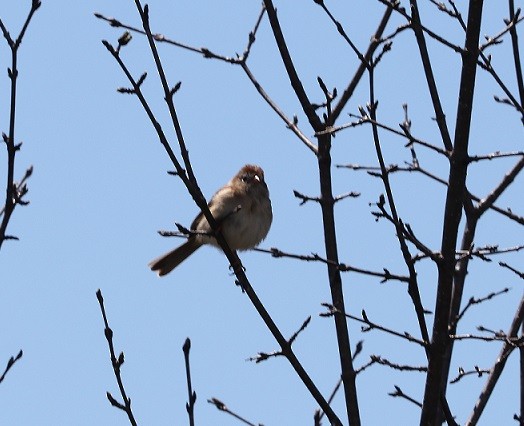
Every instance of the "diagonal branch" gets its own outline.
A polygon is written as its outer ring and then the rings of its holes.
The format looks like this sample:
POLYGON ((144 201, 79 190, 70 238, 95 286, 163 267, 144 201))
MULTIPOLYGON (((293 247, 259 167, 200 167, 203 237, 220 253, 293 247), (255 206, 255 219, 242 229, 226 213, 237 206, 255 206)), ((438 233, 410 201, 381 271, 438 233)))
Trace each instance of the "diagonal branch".
POLYGON ((276 42, 278 48, 291 84, 300 103, 304 112, 308 119, 312 127, 316 131, 320 131, 323 126, 312 105, 299 78, 286 43, 277 15, 276 9, 274 8, 272 0, 264 0, 264 2, 270 23, 276 42))
MULTIPOLYGON (((242 423, 249 426, 257 426, 257 424, 251 422, 244 418, 238 414, 232 411, 227 407, 225 403, 220 400, 216 398, 212 398, 207 400, 208 403, 214 405, 218 410, 226 413, 238 420, 242 423)), ((258 426, 260 426, 260 423, 258 423, 258 426)))
POLYGON ((393 9, 388 7, 385 11, 383 16, 372 38, 368 48, 364 56, 365 62, 361 62, 349 84, 342 94, 338 102, 333 109, 330 119, 329 125, 333 126, 339 116, 349 100, 360 82, 367 68, 367 65, 370 61, 379 45, 383 34, 392 14, 393 9))
POLYGON ((423 66, 426 79, 436 117, 437 124, 439 128, 445 149, 450 152, 453 148, 451 138, 446 121, 445 114, 440 99, 429 55, 418 9, 418 5, 416 0, 410 0, 412 12, 411 23, 417 42, 418 47, 423 66))
POLYGON ((8 361, 3 373, 0 376, 0 383, 2 383, 8 373, 14 365, 15 363, 21 359, 23 355, 23 351, 21 349, 15 357, 11 356, 8 361))
MULTIPOLYGON (((505 366, 507 360, 512 351, 516 348, 507 341, 503 346, 497 359, 493 367, 491 368, 489 377, 484 387, 466 424, 468 426, 473 426, 477 424, 479 419, 489 400, 505 366)), ((508 338, 516 337, 519 329, 524 320, 524 296, 521 300, 509 330, 507 334, 508 338)))
POLYGON ((511 170, 506 174, 501 182, 487 197, 480 201, 476 209, 479 215, 483 214, 487 209, 491 207, 505 190, 507 189, 524 167, 524 157, 519 160, 511 170))
MULTIPOLYGON (((197 48, 171 39, 161 34, 152 34, 153 39, 157 42, 161 42, 187 50, 191 52, 199 54, 208 59, 214 59, 231 64, 240 66, 257 91, 266 102, 285 123, 287 128, 291 130, 301 141, 306 147, 316 154, 318 149, 300 129, 296 118, 290 119, 273 100, 258 81, 247 63, 248 58, 255 40, 258 29, 265 12, 265 7, 263 4, 253 30, 249 33, 248 43, 242 55, 233 57, 218 54, 205 47, 197 48)), ((146 34, 145 30, 125 24, 114 18, 107 17, 99 13, 95 13, 95 17, 108 22, 111 26, 128 30, 142 35, 146 34)))

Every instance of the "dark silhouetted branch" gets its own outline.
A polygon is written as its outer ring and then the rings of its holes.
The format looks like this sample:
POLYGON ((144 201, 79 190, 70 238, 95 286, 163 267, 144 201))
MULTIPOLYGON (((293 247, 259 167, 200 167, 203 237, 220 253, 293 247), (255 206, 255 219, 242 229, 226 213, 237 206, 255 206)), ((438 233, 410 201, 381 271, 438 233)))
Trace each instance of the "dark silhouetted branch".
POLYGON ((15 363, 21 359, 23 355, 23 351, 21 349, 15 357, 11 356, 8 361, 5 369, 3 373, 1 374, 0 379, 0 383, 2 383, 5 378, 7 374, 14 365, 15 363))
MULTIPOLYGON (((226 413, 230 415, 245 424, 251 426, 257 426, 257 424, 253 423, 249 421, 232 411, 221 401, 216 398, 212 398, 207 400, 207 402, 215 406, 218 410, 226 413)), ((258 426, 263 426, 259 423, 258 426)))
MULTIPOLYGON (((477 424, 489 400, 506 364, 506 362, 509 356, 515 348, 516 346, 506 341, 503 346, 493 366, 490 370, 490 374, 484 387, 466 424, 468 426, 473 426, 477 424)), ((509 330, 507 334, 508 338, 515 338, 524 320, 524 299, 522 297, 509 330)))
POLYGON ((188 401, 186 404, 186 410, 188 414, 190 426, 195 426, 194 413, 194 407, 197 397, 196 392, 192 388, 189 357, 191 345, 191 342, 189 338, 187 338, 183 346, 186 374, 186 379, 188 391, 188 401))
POLYGON ((15 134, 15 126, 17 91, 18 65, 18 50, 21 44, 27 29, 35 13, 41 5, 40 0, 33 0, 30 9, 19 34, 15 39, 12 38, 3 21, 0 18, 0 28, 7 43, 11 51, 11 64, 7 71, 11 83, 10 89, 9 129, 7 134, 3 133, 2 137, 5 144, 7 153, 6 182, 6 195, 4 205, 1 211, 0 232, 0 249, 6 240, 15 240, 18 238, 7 234, 7 228, 12 215, 17 205, 27 205, 29 202, 22 198, 29 192, 25 181, 32 175, 32 166, 27 169, 23 178, 19 183, 15 182, 15 160, 16 154, 21 148, 22 143, 16 143, 15 134))
POLYGON ((109 325, 105 309, 103 297, 100 288, 96 293, 97 299, 99 303, 104 323, 104 333, 108 344, 110 355, 110 359, 118 386, 123 402, 122 403, 115 399, 109 391, 106 395, 111 405, 125 412, 127 415, 131 425, 136 426, 137 424, 131 406, 131 399, 127 396, 121 376, 121 367, 124 362, 124 354, 122 351, 117 358, 116 355, 113 342, 113 332, 109 325))

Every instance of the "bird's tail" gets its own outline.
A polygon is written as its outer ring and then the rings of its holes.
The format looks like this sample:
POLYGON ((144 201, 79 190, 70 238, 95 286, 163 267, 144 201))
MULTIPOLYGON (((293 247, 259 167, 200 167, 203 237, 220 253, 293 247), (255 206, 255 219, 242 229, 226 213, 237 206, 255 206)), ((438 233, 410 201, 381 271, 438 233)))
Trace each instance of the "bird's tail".
POLYGON ((190 238, 187 242, 171 251, 150 262, 148 266, 150 267, 152 271, 156 271, 159 277, 168 274, 201 246, 201 243, 197 242, 194 238, 190 238))

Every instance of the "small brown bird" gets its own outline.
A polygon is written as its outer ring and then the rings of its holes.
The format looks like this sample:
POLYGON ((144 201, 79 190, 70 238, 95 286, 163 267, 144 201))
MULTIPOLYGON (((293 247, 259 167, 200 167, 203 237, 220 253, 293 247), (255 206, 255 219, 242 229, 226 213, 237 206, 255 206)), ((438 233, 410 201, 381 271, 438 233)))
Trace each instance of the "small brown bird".
MULTIPOLYGON (((272 222, 272 209, 267 186, 265 182, 263 169, 256 165, 245 165, 227 184, 215 193, 208 206, 230 248, 234 250, 246 250, 254 247, 260 243, 267 235, 272 222)), ((169 252, 150 262, 149 267, 160 276, 168 274, 200 247, 205 244, 210 244, 219 247, 215 238, 211 236, 212 230, 207 220, 201 212, 194 219, 190 229, 198 232, 189 236, 187 242, 169 252)))

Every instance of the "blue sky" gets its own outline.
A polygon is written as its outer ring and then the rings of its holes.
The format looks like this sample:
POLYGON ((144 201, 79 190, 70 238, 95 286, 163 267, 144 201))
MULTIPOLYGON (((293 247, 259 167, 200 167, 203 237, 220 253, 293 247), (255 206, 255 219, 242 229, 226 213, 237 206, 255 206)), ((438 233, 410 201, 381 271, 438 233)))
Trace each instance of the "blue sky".
MULTIPOLYGON (((165 173, 173 168, 136 98, 115 91, 129 83, 100 41, 105 38, 114 44, 122 32, 94 18, 93 11, 139 26, 139 18, 131 0, 77 2, 44 0, 21 46, 16 139, 25 142, 17 158, 17 177, 32 163, 35 171, 29 182, 31 205, 16 210, 8 230, 21 240, 4 244, 0 256, 0 366, 23 348, 24 354, 0 386, 0 425, 126 425, 126 416, 110 406, 104 393, 118 394, 109 359, 95 290, 102 289, 117 351, 125 351, 123 378, 139 424, 154 425, 185 424, 187 396, 182 348, 186 336, 192 339, 191 360, 197 424, 239 425, 205 401, 215 396, 247 419, 267 425, 311 424, 316 404, 283 358, 257 364, 245 360, 260 351, 274 351, 278 346, 230 274, 226 260, 217 249, 204 248, 162 280, 147 269, 148 262, 180 242, 158 236, 157 229, 173 229, 176 221, 188 226, 198 210, 179 180, 165 173)), ((208 198, 246 162, 263 166, 273 202, 274 224, 263 246, 301 254, 324 253, 319 206, 309 203, 301 207, 292 190, 315 196, 319 193, 316 160, 262 100, 239 68, 167 46, 159 48, 170 83, 183 82, 175 102, 197 178, 208 198)), ((338 358, 332 321, 318 316, 329 296, 325 265, 272 258, 256 251, 241 254, 250 281, 285 336, 293 334, 309 314, 314 319, 293 347, 324 395, 329 395, 338 378, 338 358)), ((334 169, 334 193, 361 192, 361 197, 340 202, 336 209, 341 261, 351 265, 406 274, 392 227, 384 221, 376 222, 369 212, 383 190, 379 181, 365 173, 334 169)), ((260 2, 230 1, 220 2, 182 2, 150 1, 152 28, 168 37, 229 56, 242 52, 260 9, 260 2)), ((344 88, 358 61, 313 1, 276 3, 296 67, 312 100, 323 100, 315 78, 320 75, 329 87, 344 88)), ((408 102, 413 134, 440 145, 412 33, 406 32, 397 39, 376 73, 380 120, 394 127, 403 120, 402 104, 408 102)), ((424 380, 420 373, 398 373, 376 365, 357 379, 363 424, 382 424, 386 412, 391 425, 417 424, 419 411, 415 406, 387 395, 396 384, 416 399, 422 399, 424 380)), ((404 285, 352 274, 343 274, 348 311, 357 315, 365 308, 371 320, 418 335, 415 315, 404 285)), ((477 325, 507 330, 522 293, 522 284, 514 275, 492 263, 473 260, 464 300, 510 287, 512 291, 472 310, 460 325, 460 333, 474 333, 477 325)), ((516 112, 493 102, 493 94, 502 95, 492 79, 479 69, 470 151, 475 154, 522 149, 522 127, 516 112)), ((439 249, 444 188, 419 176, 398 174, 391 179, 401 216, 428 246, 439 249)), ((263 20, 249 63, 261 84, 289 117, 296 113, 305 135, 313 135, 288 84, 267 20, 263 20)), ((146 41, 137 35, 122 55, 136 77, 148 70, 145 91, 174 148, 176 144, 146 41)), ((364 351, 355 362, 358 368, 373 353, 400 363, 425 364, 421 349, 378 332, 362 334, 358 323, 349 322, 352 344, 364 338, 364 351)), ((328 3, 360 49, 365 50, 383 6, 361 0, 351 6, 328 3)), ((430 41, 431 53, 449 125, 453 129, 460 69, 460 57, 430 41)), ((519 404, 517 358, 513 356, 481 424, 510 424, 519 404)), ((369 127, 342 132, 334 139, 333 164, 377 165, 369 127)), ((479 227, 476 244, 521 245, 523 230, 500 215, 489 212, 479 227)), ((500 349, 496 343, 458 342, 452 369, 490 368, 500 349)), ((483 198, 516 160, 508 159, 472 165, 468 178, 471 191, 483 198)), ((460 423, 466 420, 486 378, 469 377, 449 387, 449 402, 460 423)), ((31 2, 19 0, 0 7, 0 16, 13 35, 17 34, 31 2)), ((462 44, 460 28, 422 0, 428 24, 462 44)), ((436 269, 427 261, 417 264, 425 307, 433 311, 436 269)), ((411 159, 402 139, 381 132, 386 162, 400 164, 411 159)), ((483 34, 497 34, 502 28, 506 11, 487 1, 483 34)), ((514 89, 508 42, 493 50, 494 65, 514 89)), ((522 178, 497 203, 522 215, 522 178)), ((418 147, 421 164, 445 179, 447 161, 418 147)), ((0 80, 0 131, 7 131, 9 82, 4 73, 0 80)), ((344 111, 354 113, 368 101, 367 84, 363 84, 344 111)), ((9 53, 4 40, 0 40, 0 70, 9 67, 9 53)), ((499 258, 522 270, 522 254, 516 253, 499 258)), ((339 394, 333 406, 344 421, 343 401, 339 394)), ((388 34, 402 21, 396 16, 388 34)), ((346 114, 338 124, 350 121, 346 114)))

